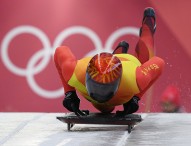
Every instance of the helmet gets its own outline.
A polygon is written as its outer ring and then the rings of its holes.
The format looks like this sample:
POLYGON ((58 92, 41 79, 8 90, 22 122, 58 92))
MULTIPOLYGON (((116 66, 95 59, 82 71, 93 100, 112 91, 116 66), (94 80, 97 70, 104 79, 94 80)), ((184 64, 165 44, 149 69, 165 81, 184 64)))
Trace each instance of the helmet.
POLYGON ((104 53, 106 52, 95 55, 92 59, 91 59, 88 65, 86 72, 86 86, 89 96, 93 97, 92 98, 100 103, 106 102, 107 101, 111 99, 115 94, 119 86, 122 73, 122 65, 120 60, 115 56, 114 56, 110 53, 104 53))

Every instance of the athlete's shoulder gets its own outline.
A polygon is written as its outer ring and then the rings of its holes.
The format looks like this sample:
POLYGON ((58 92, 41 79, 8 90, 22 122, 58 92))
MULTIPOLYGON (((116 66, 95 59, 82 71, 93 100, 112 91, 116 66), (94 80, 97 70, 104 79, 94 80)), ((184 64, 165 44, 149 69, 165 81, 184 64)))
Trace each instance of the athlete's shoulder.
POLYGON ((164 59, 163 59, 159 57, 155 56, 151 58, 148 62, 158 64, 162 66, 166 65, 165 64, 165 63, 164 59))
POLYGON ((158 61, 165 62, 163 58, 156 56, 154 56, 153 59, 158 61))

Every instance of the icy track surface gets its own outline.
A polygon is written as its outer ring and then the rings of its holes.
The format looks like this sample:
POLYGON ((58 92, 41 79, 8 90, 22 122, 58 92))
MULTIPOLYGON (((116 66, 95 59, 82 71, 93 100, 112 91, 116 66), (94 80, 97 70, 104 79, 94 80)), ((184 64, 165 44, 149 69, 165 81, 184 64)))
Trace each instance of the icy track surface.
POLYGON ((191 146, 191 114, 168 114, 158 113, 142 114, 143 121, 136 126, 134 128, 130 134, 127 131, 127 126, 95 125, 84 125, 76 124, 69 133, 67 130, 67 125, 63 123, 56 119, 57 116, 63 116, 63 113, 0 113, 0 145, 7 146, 128 146, 161 146, 191 146))

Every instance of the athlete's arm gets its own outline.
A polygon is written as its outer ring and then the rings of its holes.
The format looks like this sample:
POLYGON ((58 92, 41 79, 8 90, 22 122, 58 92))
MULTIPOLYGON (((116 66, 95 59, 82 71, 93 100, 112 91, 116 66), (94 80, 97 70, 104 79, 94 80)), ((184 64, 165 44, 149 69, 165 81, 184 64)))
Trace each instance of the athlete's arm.
POLYGON ((70 48, 69 48, 65 46, 60 46, 62 47, 58 47, 55 52, 54 57, 55 66, 56 66, 58 72, 62 82, 65 92, 71 91, 75 91, 75 88, 74 88, 69 85, 68 86, 68 82, 72 75, 74 71, 76 65, 76 61, 77 62, 75 57, 71 51, 70 48))
POLYGON ((156 80, 161 74, 164 67, 165 62, 164 61, 164 60, 158 57, 152 57, 152 58, 143 64, 139 67, 137 68, 136 73, 136 78, 137 82, 140 92, 140 93, 135 96, 138 96, 140 98, 147 90, 156 80))
POLYGON ((65 97, 63 101, 63 106, 70 111, 75 112, 77 116, 84 115, 79 109, 80 104, 80 100, 77 95, 76 92, 75 88, 69 85, 68 82, 71 77, 73 73, 77 62, 75 57, 69 48, 65 46, 61 46, 56 49, 54 56, 55 65, 56 67, 62 82, 65 92, 65 97))

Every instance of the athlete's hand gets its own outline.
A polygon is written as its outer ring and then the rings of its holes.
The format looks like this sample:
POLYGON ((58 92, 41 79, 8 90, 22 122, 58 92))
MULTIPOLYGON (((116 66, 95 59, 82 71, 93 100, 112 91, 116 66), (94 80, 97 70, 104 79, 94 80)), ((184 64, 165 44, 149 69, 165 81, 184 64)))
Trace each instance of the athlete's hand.
POLYGON ((63 101, 63 106, 67 109, 72 112, 74 112, 74 109, 79 109, 80 101, 80 100, 77 95, 75 91, 70 91, 65 93, 65 97, 63 101))
POLYGON ((77 95, 75 91, 70 91, 65 93, 65 97, 63 101, 63 106, 70 111, 73 112, 78 116, 82 116, 86 115, 84 112, 80 111, 79 107, 80 103, 80 100, 77 95))
POLYGON ((127 106, 126 112, 127 110, 128 114, 131 114, 135 112, 139 109, 139 105, 138 102, 140 100, 139 97, 135 96, 133 96, 131 100, 127 103, 126 108, 127 106))
POLYGON ((139 106, 138 101, 140 100, 139 97, 135 96, 133 96, 131 100, 123 105, 124 107, 124 111, 116 111, 116 115, 121 116, 128 115, 126 114, 131 114, 135 112, 139 109, 139 106))

